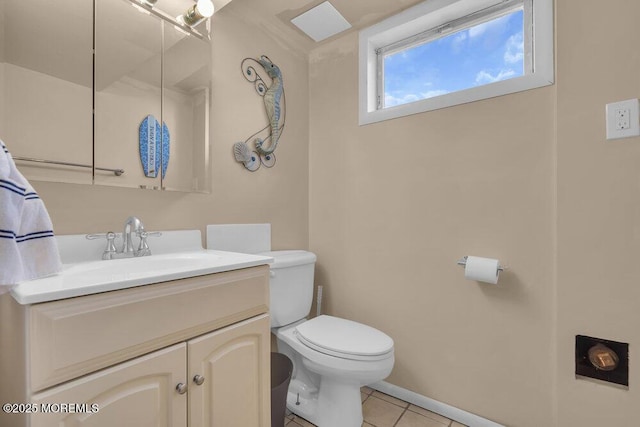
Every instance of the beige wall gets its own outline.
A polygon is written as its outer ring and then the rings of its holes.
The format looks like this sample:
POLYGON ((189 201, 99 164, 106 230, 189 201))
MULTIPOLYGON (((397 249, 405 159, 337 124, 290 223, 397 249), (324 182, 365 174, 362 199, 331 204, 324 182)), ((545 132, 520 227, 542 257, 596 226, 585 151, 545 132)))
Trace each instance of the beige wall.
POLYGON ((317 283, 325 286, 326 312, 373 324, 391 335, 396 343, 396 366, 388 381, 509 426, 594 427, 604 425, 640 426, 636 385, 640 381, 634 349, 640 342, 638 301, 640 296, 635 265, 640 252, 639 189, 640 139, 605 141, 604 106, 609 102, 640 97, 639 3, 621 0, 585 3, 577 0, 556 1, 557 85, 549 87, 362 127, 357 127, 357 37, 354 33, 313 50, 310 61, 310 249, 318 253, 317 283), (627 390, 574 378, 574 340, 577 333, 631 343, 631 388, 627 390), (455 260, 466 254, 498 257, 511 268, 496 287, 465 281, 455 260))
POLYGON ((317 283, 325 286, 327 312, 373 325, 393 337, 396 347, 396 364, 389 382, 507 425, 537 427, 551 425, 553 395, 553 266, 554 86, 360 127, 357 123, 357 34, 351 34, 315 50, 310 57, 310 248, 318 254, 317 283), (456 261, 464 255, 496 257, 511 268, 496 287, 467 281, 456 261))
POLYGON ((306 58, 292 54, 259 30, 246 25, 231 3, 213 17, 213 75, 211 137, 212 175, 212 194, 195 194, 38 182, 33 182, 44 200, 52 217, 56 233, 62 234, 96 232, 110 230, 119 231, 128 215, 135 215, 142 219, 148 229, 203 229, 209 223, 239 223, 272 222, 274 248, 306 248, 308 244, 308 84, 306 58), (283 70, 288 105, 287 125, 278 146, 276 167, 270 169, 262 168, 253 174, 235 161, 232 151, 233 143, 244 139, 267 124, 261 97, 257 95, 252 85, 245 80, 240 70, 240 63, 244 57, 256 57, 267 54, 283 70))
POLYGON ((636 1, 616 0, 601 2, 574 0, 559 0, 557 5, 558 47, 558 236, 557 284, 558 306, 558 426, 598 427, 603 425, 640 426, 640 360, 637 355, 640 344, 640 290, 637 267, 640 254, 640 138, 606 141, 605 136, 604 110, 606 103, 640 97, 640 24, 640 3, 636 1), (574 379, 573 346, 576 333, 630 343, 630 386, 628 391, 574 379))

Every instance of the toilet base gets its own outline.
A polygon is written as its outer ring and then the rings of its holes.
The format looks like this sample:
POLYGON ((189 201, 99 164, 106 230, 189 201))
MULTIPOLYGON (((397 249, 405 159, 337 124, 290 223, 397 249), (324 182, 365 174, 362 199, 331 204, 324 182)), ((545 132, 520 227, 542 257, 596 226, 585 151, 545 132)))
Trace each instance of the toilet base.
POLYGON ((320 391, 310 393, 304 387, 304 383, 293 381, 290 385, 287 400, 287 408, 295 414, 309 421, 319 427, 361 427, 363 421, 360 388, 359 383, 347 383, 324 377, 321 380, 320 391))

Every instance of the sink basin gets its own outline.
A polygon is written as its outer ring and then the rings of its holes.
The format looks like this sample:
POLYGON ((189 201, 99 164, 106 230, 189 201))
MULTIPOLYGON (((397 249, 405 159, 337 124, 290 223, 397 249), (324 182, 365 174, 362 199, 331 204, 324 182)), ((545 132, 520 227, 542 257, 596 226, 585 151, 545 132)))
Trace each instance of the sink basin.
POLYGON ((64 264, 62 272, 52 276, 21 283, 14 287, 11 292, 16 301, 21 304, 31 304, 110 291, 221 272, 234 270, 267 264, 273 260, 269 257, 220 251, 199 249, 191 251, 103 261, 92 261, 68 264, 64 264))
POLYGON ((65 274, 86 276, 91 275, 104 276, 133 277, 139 275, 145 276, 149 271, 160 272, 169 272, 187 270, 198 270, 202 268, 206 268, 218 263, 225 258, 222 254, 203 251, 201 252, 196 252, 156 255, 136 258, 131 258, 117 259, 109 261, 98 261, 64 265, 63 270, 65 274))

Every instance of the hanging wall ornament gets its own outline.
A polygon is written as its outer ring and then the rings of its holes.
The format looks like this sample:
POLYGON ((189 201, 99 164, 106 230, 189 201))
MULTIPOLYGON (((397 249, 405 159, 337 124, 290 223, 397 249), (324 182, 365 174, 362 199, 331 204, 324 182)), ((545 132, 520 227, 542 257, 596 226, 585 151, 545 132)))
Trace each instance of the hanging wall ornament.
POLYGON ((282 75, 280 69, 268 57, 263 55, 259 59, 245 58, 240 65, 244 76, 253 85, 258 95, 262 97, 268 122, 266 126, 253 134, 243 142, 235 143, 233 148, 236 161, 241 162, 249 170, 254 171, 258 169, 261 163, 266 167, 272 167, 275 163, 275 151, 285 125, 286 105, 282 75), (249 143, 252 139, 255 145, 255 152, 250 148, 249 143), (257 166, 253 163, 257 160, 257 166))
POLYGON ((236 161, 244 163, 245 168, 251 171, 256 171, 260 167, 260 163, 259 156, 255 151, 251 151, 248 146, 245 142, 236 142, 233 147, 234 154, 236 161))
POLYGON ((139 152, 143 171, 146 177, 153 178, 157 178, 159 169, 162 171, 162 177, 164 180, 168 166, 170 153, 170 133, 167 126, 163 121, 162 128, 157 119, 152 115, 148 115, 142 121, 139 127, 139 152))
POLYGON ((275 153, 272 153, 268 154, 261 154, 260 156, 260 160, 261 162, 265 167, 270 168, 274 166, 276 161, 275 153))

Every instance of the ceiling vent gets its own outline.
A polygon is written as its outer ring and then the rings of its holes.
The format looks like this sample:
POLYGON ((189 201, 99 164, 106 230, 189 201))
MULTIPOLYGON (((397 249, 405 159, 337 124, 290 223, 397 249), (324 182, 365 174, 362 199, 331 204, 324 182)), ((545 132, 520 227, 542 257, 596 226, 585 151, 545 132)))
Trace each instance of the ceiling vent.
POLYGON ((319 42, 334 35, 351 28, 351 24, 347 21, 329 1, 325 1, 317 6, 292 19, 291 22, 316 42, 319 42))

